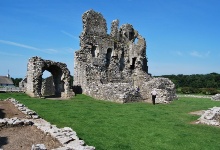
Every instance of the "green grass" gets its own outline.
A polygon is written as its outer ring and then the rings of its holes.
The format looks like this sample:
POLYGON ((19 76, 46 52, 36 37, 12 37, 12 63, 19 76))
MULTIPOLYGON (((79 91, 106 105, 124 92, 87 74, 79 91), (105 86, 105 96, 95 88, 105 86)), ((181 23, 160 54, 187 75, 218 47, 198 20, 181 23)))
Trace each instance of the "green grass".
POLYGON ((168 150, 218 150, 220 146, 219 138, 220 140, 220 128, 211 126, 190 124, 190 122, 195 121, 200 116, 190 115, 189 112, 200 110, 206 110, 214 106, 220 106, 220 102, 212 101, 209 99, 187 98, 182 98, 167 105, 159 104, 161 105, 154 105, 146 103, 135 103, 121 104, 97 100, 84 95, 78 95, 74 98, 70 100, 50 100, 31 98, 23 94, 0 93, 0 100, 9 97, 13 97, 20 101, 31 109, 36 111, 40 116, 53 124, 55 124, 59 127, 63 127, 67 126, 70 127, 77 132, 78 136, 84 140, 89 145, 95 146, 97 150, 147 150, 145 149, 168 150))

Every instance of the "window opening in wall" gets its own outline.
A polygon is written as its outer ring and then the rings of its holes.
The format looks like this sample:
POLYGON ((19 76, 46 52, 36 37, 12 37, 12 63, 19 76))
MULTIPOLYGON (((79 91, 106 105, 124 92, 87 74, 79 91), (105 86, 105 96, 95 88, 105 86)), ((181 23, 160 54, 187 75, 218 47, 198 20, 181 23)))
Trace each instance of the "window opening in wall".
POLYGON ((112 49, 110 47, 108 50, 107 48, 106 61, 106 66, 108 67, 110 65, 110 61, 112 52, 112 49))
POLYGON ((136 37, 134 40, 135 45, 136 43, 137 45, 138 40, 136 37))
POLYGON ((125 66, 124 61, 124 50, 121 55, 121 57, 119 61, 120 64, 119 69, 120 71, 124 71, 123 70, 125 66))
POLYGON ((94 57, 95 57, 96 46, 92 46, 91 53, 93 58, 94 57))
POLYGON ((134 37, 134 33, 133 32, 129 32, 129 40, 132 40, 134 37))
POLYGON ((133 69, 131 70, 135 69, 135 65, 136 57, 132 58, 132 66, 131 64, 130 69, 133 69))
POLYGON ((51 76, 51 72, 50 72, 46 70, 43 72, 42 78, 44 79, 51 76))
POLYGON ((148 58, 144 58, 143 63, 143 69, 147 74, 148 72, 147 59, 148 58))

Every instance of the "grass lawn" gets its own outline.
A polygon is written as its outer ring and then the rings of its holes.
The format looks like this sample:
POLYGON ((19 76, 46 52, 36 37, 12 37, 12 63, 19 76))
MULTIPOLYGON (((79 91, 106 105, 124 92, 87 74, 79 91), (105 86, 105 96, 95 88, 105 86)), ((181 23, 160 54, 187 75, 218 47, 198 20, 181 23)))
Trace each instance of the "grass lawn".
POLYGON ((183 97, 169 104, 165 105, 162 104, 156 105, 145 103, 135 103, 121 104, 97 100, 84 95, 78 95, 74 98, 70 100, 50 100, 31 98, 23 94, 16 93, 12 94, 8 93, 0 93, 0 100, 9 97, 13 97, 31 109, 36 111, 41 117, 50 122, 57 125, 59 127, 63 127, 67 126, 70 127, 77 132, 78 136, 84 140, 89 145, 95 146, 97 150, 145 150, 149 149, 164 150, 216 150, 220 149, 220 128, 211 126, 190 124, 190 122, 195 121, 200 116, 190 115, 189 112, 201 110, 206 110, 214 106, 220 106, 220 102, 212 101, 208 99, 191 98, 183 97))

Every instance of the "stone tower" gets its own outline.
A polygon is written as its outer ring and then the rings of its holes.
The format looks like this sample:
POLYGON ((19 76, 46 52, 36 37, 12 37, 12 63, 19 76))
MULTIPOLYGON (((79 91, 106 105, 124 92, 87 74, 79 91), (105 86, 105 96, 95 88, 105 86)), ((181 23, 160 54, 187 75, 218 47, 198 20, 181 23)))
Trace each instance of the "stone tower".
POLYGON ((111 33, 107 35, 107 26, 106 21, 101 14, 93 10, 89 10, 82 15, 83 26, 83 30, 80 36, 80 50, 75 52, 74 61, 74 81, 73 85, 81 88, 83 93, 99 99, 107 100, 125 103, 125 102, 142 101, 149 101, 152 88, 157 88, 158 92, 162 95, 158 97, 157 102, 171 101, 176 97, 175 92, 175 87, 173 83, 167 79, 163 78, 159 79, 159 84, 151 85, 151 81, 155 81, 156 84, 158 80, 153 78, 148 74, 148 68, 146 54, 146 40, 129 24, 125 24, 119 27, 119 20, 113 20, 111 27, 111 33), (166 86, 160 89, 160 85, 165 83, 166 81, 166 86), (166 97, 162 94, 166 93, 166 97))

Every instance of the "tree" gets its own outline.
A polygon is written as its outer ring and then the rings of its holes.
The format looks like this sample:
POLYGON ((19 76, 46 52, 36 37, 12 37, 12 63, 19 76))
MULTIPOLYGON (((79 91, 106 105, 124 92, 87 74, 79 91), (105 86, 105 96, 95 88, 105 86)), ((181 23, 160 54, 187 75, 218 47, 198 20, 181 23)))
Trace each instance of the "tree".
POLYGON ((14 84, 14 86, 18 87, 19 86, 19 82, 23 81, 22 80, 22 78, 14 78, 16 79, 12 78, 11 78, 14 84))
MULTIPOLYGON (((209 89, 209 91, 207 92, 207 90, 204 92, 208 93, 213 93, 212 94, 216 92, 217 91, 213 89, 220 89, 220 74, 216 73, 212 72, 214 73, 206 74, 199 74, 185 75, 181 74, 175 75, 164 75, 160 77, 162 77, 169 78, 176 86, 176 88, 182 88, 184 93, 193 92, 191 93, 199 92, 200 94, 202 88, 209 89), (193 88, 194 90, 191 89, 193 88)), ((204 93, 203 91, 202 93, 204 93)))

